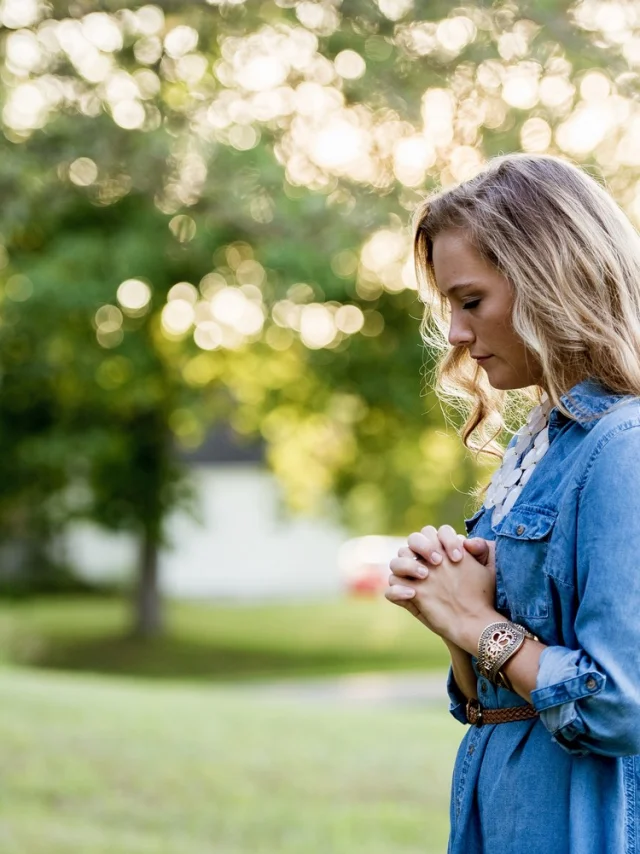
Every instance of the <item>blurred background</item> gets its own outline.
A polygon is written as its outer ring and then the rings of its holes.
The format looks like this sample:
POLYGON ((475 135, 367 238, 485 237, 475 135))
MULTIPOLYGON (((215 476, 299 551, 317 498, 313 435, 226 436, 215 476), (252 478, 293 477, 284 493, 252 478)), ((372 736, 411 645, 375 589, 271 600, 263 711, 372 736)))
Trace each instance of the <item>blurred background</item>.
POLYGON ((445 851, 450 771, 462 728, 446 713, 444 647, 407 613, 383 600, 388 561, 411 530, 449 522, 460 532, 475 506, 470 490, 490 476, 492 465, 477 462, 455 434, 461 416, 443 410, 428 383, 435 360, 418 335, 422 309, 412 265, 410 217, 429 189, 470 178, 491 155, 519 150, 567 155, 603 180, 637 226, 640 216, 640 1, 451 3, 410 0, 163 0, 159 2, 0 0, 0 641, 3 760, 0 839, 5 854, 180 852, 390 854, 445 851))

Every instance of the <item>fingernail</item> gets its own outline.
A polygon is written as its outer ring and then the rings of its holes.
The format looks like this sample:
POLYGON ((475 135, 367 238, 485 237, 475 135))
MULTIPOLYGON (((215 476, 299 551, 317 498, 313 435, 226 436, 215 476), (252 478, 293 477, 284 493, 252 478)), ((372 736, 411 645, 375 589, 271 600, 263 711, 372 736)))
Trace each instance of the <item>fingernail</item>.
POLYGON ((456 548, 452 552, 452 559, 455 561, 460 560, 462 556, 460 550, 456 548))
POLYGON ((434 551, 434 552, 431 553, 430 558, 433 563, 438 564, 442 561, 442 557, 440 553, 434 551))
POLYGON ((397 586, 396 592, 399 597, 404 598, 412 598, 416 592, 412 588, 397 586))
POLYGON ((428 569, 425 567, 419 566, 417 569, 417 575, 421 578, 426 578, 428 574, 428 569))

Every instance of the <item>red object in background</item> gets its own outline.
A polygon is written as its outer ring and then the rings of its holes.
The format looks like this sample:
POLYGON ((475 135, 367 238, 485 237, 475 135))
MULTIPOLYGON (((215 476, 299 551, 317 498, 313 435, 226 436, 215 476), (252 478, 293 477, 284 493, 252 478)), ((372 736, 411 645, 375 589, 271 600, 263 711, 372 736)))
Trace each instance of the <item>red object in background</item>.
POLYGON ((382 596, 387 586, 390 573, 389 562, 398 552, 399 547, 406 546, 405 538, 371 534, 349 539, 341 545, 338 555, 338 565, 343 578, 346 592, 351 595, 366 596, 382 596))
POLYGON ((357 570, 347 579, 347 590, 350 594, 361 595, 379 595, 382 590, 386 587, 388 574, 389 574, 388 566, 376 563, 367 563, 359 566, 357 570))

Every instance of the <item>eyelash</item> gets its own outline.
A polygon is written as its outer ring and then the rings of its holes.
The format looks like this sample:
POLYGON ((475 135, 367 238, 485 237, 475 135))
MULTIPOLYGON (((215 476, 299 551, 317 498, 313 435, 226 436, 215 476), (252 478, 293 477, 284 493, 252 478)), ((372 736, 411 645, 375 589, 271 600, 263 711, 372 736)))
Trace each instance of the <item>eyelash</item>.
POLYGON ((476 307, 480 302, 479 298, 478 300, 473 300, 463 305, 463 309, 472 309, 476 307))

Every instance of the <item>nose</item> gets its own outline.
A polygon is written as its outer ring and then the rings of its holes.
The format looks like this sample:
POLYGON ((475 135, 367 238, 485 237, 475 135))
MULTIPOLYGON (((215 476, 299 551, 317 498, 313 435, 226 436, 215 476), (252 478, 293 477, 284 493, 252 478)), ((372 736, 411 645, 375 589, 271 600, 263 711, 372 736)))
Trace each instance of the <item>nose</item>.
POLYGON ((448 338, 450 345, 455 346, 469 345, 475 339, 472 331, 459 313, 454 311, 451 316, 451 320, 449 329, 448 338))

